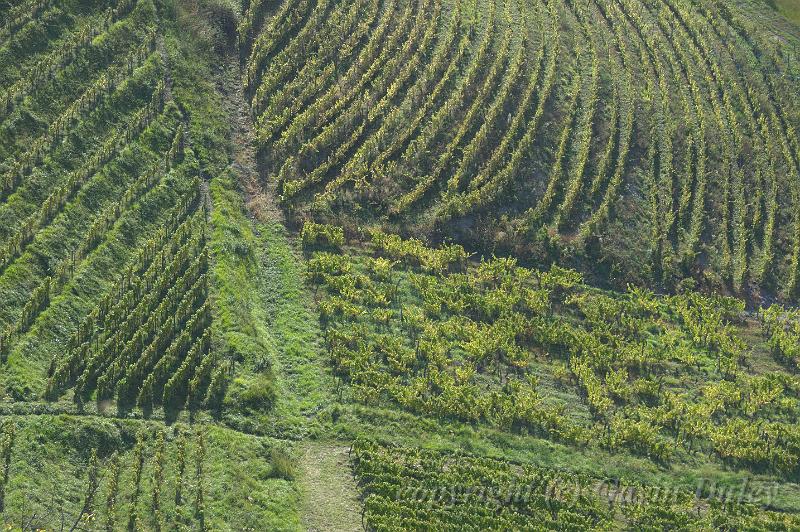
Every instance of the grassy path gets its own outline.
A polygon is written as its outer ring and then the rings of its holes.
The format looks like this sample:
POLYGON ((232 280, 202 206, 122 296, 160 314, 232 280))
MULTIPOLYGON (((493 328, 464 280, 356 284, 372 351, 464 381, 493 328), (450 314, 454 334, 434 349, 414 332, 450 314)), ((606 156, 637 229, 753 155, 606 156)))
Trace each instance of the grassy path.
MULTIPOLYGON (((232 53, 227 59, 221 75, 226 112, 230 120, 233 150, 231 168, 237 177, 250 219, 256 251, 259 300, 264 306, 254 310, 260 322, 268 331, 276 392, 276 402, 272 411, 261 419, 259 425, 275 437, 290 440, 303 440, 323 429, 331 396, 331 380, 320 357, 321 334, 311 298, 304 284, 303 258, 288 236, 281 211, 276 207, 271 187, 261 182, 255 155, 252 126, 242 91, 238 59, 232 53)), ((344 443, 306 442, 297 446, 295 454, 299 468, 297 480, 302 498, 299 510, 302 517, 301 528, 313 531, 340 531, 361 530, 361 506, 348 461, 348 445, 344 443)))
POLYGON ((350 473, 348 447, 341 444, 310 442, 301 450, 301 471, 299 479, 304 500, 301 508, 302 516, 302 524, 306 530, 331 532, 363 530, 361 523, 361 505, 358 499, 355 481, 350 473))

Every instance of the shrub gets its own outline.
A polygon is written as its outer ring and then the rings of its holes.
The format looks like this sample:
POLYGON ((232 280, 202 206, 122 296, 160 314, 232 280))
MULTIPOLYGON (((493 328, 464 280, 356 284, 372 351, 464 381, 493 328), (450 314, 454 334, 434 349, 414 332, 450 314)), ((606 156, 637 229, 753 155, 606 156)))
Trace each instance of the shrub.
POLYGON ((287 450, 275 447, 270 451, 270 461, 272 468, 269 474, 270 478, 279 478, 290 481, 296 477, 296 466, 294 461, 287 450))
POLYGON ((345 244, 344 228, 328 225, 316 223, 309 221, 304 224, 301 234, 302 240, 304 247, 326 246, 335 249, 339 249, 345 244))
POLYGON ((241 394, 241 400, 244 405, 250 408, 263 410, 271 407, 274 402, 276 394, 273 380, 269 374, 262 373, 257 375, 253 381, 247 386, 241 394))

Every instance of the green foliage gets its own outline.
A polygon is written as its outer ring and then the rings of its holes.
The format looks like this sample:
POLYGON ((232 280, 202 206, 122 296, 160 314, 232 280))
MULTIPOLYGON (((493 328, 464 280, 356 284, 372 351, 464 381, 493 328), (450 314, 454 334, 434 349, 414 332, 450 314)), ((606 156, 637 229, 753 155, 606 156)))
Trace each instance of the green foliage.
POLYGON ((370 530, 388 530, 424 527, 440 529, 473 528, 484 530, 562 530, 566 528, 578 530, 637 530, 659 527, 668 529, 686 527, 696 530, 713 530, 718 528, 787 529, 798 526, 797 517, 765 510, 744 501, 681 490, 666 490, 637 483, 626 483, 522 463, 480 457, 465 453, 455 453, 381 445, 370 441, 356 441, 350 455, 365 499, 365 523, 370 530))
POLYGON ((10 476, 12 455, 16 436, 16 428, 12 421, 8 421, 3 424, 0 442, 0 514, 5 510, 5 503, 6 491, 10 476))
POLYGON ((270 460, 272 467, 269 475, 273 478, 280 478, 286 480, 293 480, 297 475, 295 462, 292 456, 284 449, 275 446, 270 452, 270 460))
POLYGON ((312 248, 318 245, 328 246, 339 250, 345 243, 344 230, 340 227, 314 223, 309 221, 302 226, 301 237, 304 247, 312 248))
POLYGON ((339 255, 319 252, 309 260, 310 280, 326 289, 319 308, 334 374, 346 384, 348 400, 375 407, 393 405, 419 414, 470 423, 484 423, 512 433, 531 434, 580 446, 593 446, 645 456, 659 465, 680 461, 700 447, 724 463, 792 477, 798 472, 797 432, 790 413, 798 410, 798 380, 779 371, 757 376, 747 370, 748 347, 738 335, 735 324, 742 319, 742 301, 692 292, 666 297, 633 287, 621 294, 599 292, 583 284, 581 274, 558 266, 542 272, 521 267, 512 259, 493 259, 464 265, 463 273, 449 273, 442 266, 425 272, 418 257, 438 257, 439 251, 395 237, 376 249, 377 258, 356 253, 339 255), (374 267, 377 259, 401 259, 389 269, 374 267), (683 385, 681 380, 706 383, 698 389, 683 385), (732 397, 723 394, 730 388, 746 391, 732 397))
POLYGON ((630 282, 672 289, 685 277, 743 294, 748 284, 795 299, 800 252, 796 187, 780 185, 777 175, 797 176, 797 90, 792 84, 794 36, 773 40, 754 20, 770 20, 767 11, 744 2, 709 4, 694 0, 595 2, 504 3, 491 0, 468 2, 394 0, 379 8, 376 1, 363 0, 345 5, 289 0, 268 16, 263 1, 249 3, 238 25, 245 89, 252 108, 261 160, 292 221, 337 220, 350 235, 364 224, 428 241, 457 240, 487 255, 505 246, 519 258, 564 259, 620 289, 630 282))
POLYGON ((285 472, 272 479, 268 448, 259 437, 220 428, 203 409, 231 422, 242 412, 252 415, 257 432, 262 434, 280 393, 271 368, 276 349, 263 312, 263 285, 258 242, 230 165, 231 157, 230 114, 219 88, 218 63, 235 26, 238 7, 229 2, 120 1, 114 5, 70 0, 63 4, 23 2, 18 9, 2 4, 0 40, 0 124, 0 376, 3 416, 15 409, 8 400, 43 415, 8 417, 23 431, 25 444, 17 445, 3 422, 0 436, 0 496, 3 524, 28 522, 36 528, 202 530, 299 527, 298 494, 285 463, 273 469, 285 472), (187 417, 199 435, 183 436, 187 417), (80 418, 45 413, 81 412, 80 418), (155 421, 124 421, 128 417, 155 421))
MULTIPOLYGON (((270 479, 269 453, 259 438, 208 425, 179 423, 173 428, 165 428, 162 423, 102 418, 45 415, 12 418, 17 434, 6 485, 3 523, 17 523, 35 513, 40 528, 59 527, 62 518, 67 524, 106 530, 123 530, 131 523, 149 530, 187 528, 198 529, 204 519, 206 529, 255 529, 260 523, 270 527, 297 526, 298 520, 294 507, 298 494, 284 479, 270 479), (93 432, 113 435, 102 448, 85 448, 93 442, 82 438, 93 432), (179 478, 181 497, 176 503, 179 478), (41 493, 50 493, 51 497, 41 497, 41 493)), ((7 429, 3 429, 0 449, 4 454, 7 429)))
POLYGON ((371 234, 372 243, 378 253, 386 254, 389 258, 397 260, 402 259, 408 261, 416 262, 424 270, 434 272, 441 272, 453 268, 463 267, 470 255, 459 245, 448 245, 435 249, 425 246, 421 241, 413 239, 403 239, 396 235, 374 230, 371 234))
POLYGON ((774 356, 783 363, 795 368, 800 365, 800 323, 798 311, 788 310, 776 304, 761 310, 760 315, 763 330, 768 339, 768 344, 774 356))
MULTIPOLYGON (((689 485, 700 476, 775 485, 775 508, 797 509, 800 463, 799 318, 791 308, 776 305, 760 312, 761 331, 740 300, 707 294, 761 292, 797 299, 800 256, 798 102, 791 56, 796 35, 766 36, 772 20, 754 3, 600 1, 306 0, 198 0, 42 1, 0 2, 0 423, 0 514, 11 527, 153 530, 301 529, 300 498, 320 496, 299 488, 314 475, 292 442, 319 438, 321 448, 342 448, 363 433, 414 443, 410 449, 357 441, 352 454, 367 528, 795 529, 796 517, 751 506, 692 500, 689 485), (548 493, 542 481, 570 482, 587 489, 611 468, 644 479, 635 489, 687 488, 665 505, 548 493), (470 491, 464 500, 418 500, 408 489, 461 484, 470 491), (504 490, 531 484, 526 501, 475 494, 484 486, 504 490), (279 201, 292 226, 304 224, 296 240, 287 234, 269 195, 279 201), (551 462, 583 469, 579 475, 558 470, 551 462), (422 450, 468 448, 469 454, 422 450)), ((338 463, 334 494, 348 493, 346 464, 338 463)))

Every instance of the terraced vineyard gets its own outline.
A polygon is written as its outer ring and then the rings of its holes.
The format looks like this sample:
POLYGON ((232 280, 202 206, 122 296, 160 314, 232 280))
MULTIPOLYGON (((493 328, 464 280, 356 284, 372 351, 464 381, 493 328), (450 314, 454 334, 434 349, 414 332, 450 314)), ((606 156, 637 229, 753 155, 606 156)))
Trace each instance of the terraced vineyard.
POLYGON ((343 3, 298 0, 285 2, 274 12, 261 2, 252 2, 239 29, 247 68, 244 85, 251 102, 263 166, 292 217, 376 223, 408 235, 443 240, 451 237, 472 248, 500 251, 533 260, 565 260, 623 289, 627 281, 672 288, 684 278, 742 294, 758 289, 794 300, 798 286, 798 196, 797 89, 790 77, 790 42, 775 40, 733 4, 700 0, 581 2, 565 0, 534 2, 479 0, 464 2, 395 0, 343 3))
MULTIPOLYGON (((238 474, 264 486, 287 481, 269 473, 269 451, 262 439, 208 423, 270 404, 274 395, 270 362, 258 348, 266 341, 263 331, 252 329, 252 311, 230 310, 242 302, 234 273, 247 262, 251 244, 235 240, 251 229, 229 165, 230 128, 215 77, 208 73, 215 46, 236 47, 206 6, 195 13, 202 22, 188 42, 177 37, 186 30, 187 8, 170 2, 69 0, 20 2, 7 8, 0 40, 0 245, 0 392, 5 436, 2 522, 21 529, 63 527, 126 529, 257 527, 272 514, 262 506, 236 520, 228 515, 232 502, 223 488, 204 496, 203 468, 215 470, 209 486, 225 480, 215 469, 230 458, 187 457, 182 449, 206 432, 234 442, 232 450, 261 464, 238 474), (188 436, 177 436, 178 425, 193 420, 188 436), (159 491, 179 475, 175 494, 159 491), (35 470, 35 463, 45 464, 53 479, 35 470), (134 443, 136 433, 147 434, 148 445, 134 443), (164 463, 178 451, 180 465, 164 463), (51 427, 65 424, 63 438, 51 427), (159 420, 154 425, 124 418, 159 420), (237 246, 239 255, 227 252, 227 246, 237 246), (30 445, 40 437, 43 450, 30 445)), ((274 500, 278 505, 295 497, 291 486, 274 500)))
POLYGON ((0 0, 0 525, 9 530, 795 530, 800 528, 800 310, 800 98, 797 87, 800 30, 781 14, 786 5, 744 0, 0 0))
MULTIPOLYGON (((505 430, 542 435, 573 444, 623 448, 665 464, 698 447, 732 464, 793 474, 800 459, 794 409, 800 388, 797 378, 783 371, 753 373, 747 345, 737 336, 733 321, 738 320, 744 306, 736 300, 707 298, 695 293, 663 299, 637 289, 613 297, 584 287, 577 272, 555 268, 547 272, 529 271, 504 258, 481 262, 475 269, 466 267, 466 254, 458 246, 437 250, 377 232, 372 237, 375 257, 358 258, 317 252, 309 261, 309 275, 330 293, 319 305, 334 374, 350 385, 353 400, 374 405, 386 400, 418 413, 471 422, 487 422, 505 430), (753 417, 764 422, 754 427, 753 417)), ((781 361, 792 360, 793 354, 774 349, 781 361)), ((783 318, 794 325, 795 316, 783 318)), ((780 315, 776 306, 769 315, 780 315)))
MULTIPOLYGON (((153 423, 134 421, 114 422, 41 416, 10 420, 1 434, 12 436, 0 439, 0 456, 16 456, 4 479, 0 479, 0 503, 11 529, 32 529, 50 524, 87 530, 140 530, 257 529, 263 526, 287 527, 295 516, 287 509, 275 520, 276 509, 282 500, 291 499, 289 485, 262 456, 271 451, 257 438, 217 427, 195 428, 178 425, 166 429, 153 423), (253 479, 246 484, 236 481, 246 476, 253 479), (272 493, 272 500, 265 500, 264 491, 272 493), (238 512, 229 511, 232 504, 236 505, 238 512), (48 445, 38 445, 36 441, 47 441, 48 445)), ((280 447, 272 445, 271 453, 285 453, 280 447)))
POLYGON ((677 493, 662 500, 659 494, 642 485, 623 486, 606 484, 603 480, 498 460, 453 453, 383 446, 359 441, 353 448, 354 466, 365 490, 365 517, 369 527, 377 529, 414 529, 432 526, 440 530, 484 530, 488 529, 541 530, 602 530, 617 527, 624 523, 627 530, 690 528, 696 530, 790 529, 799 526, 796 518, 747 506, 732 508, 711 501, 706 508, 699 509, 692 493, 677 493))
POLYGON ((45 397, 53 401, 72 388, 75 403, 115 401, 121 410, 137 404, 146 409, 163 405, 179 409, 188 403, 208 406, 219 400, 225 378, 217 356, 212 353, 206 206, 186 118, 172 97, 169 59, 157 34, 158 18, 152 2, 125 2, 110 8, 91 4, 79 7, 87 12, 63 29, 63 41, 31 55, 17 80, 9 70, 3 121, 3 202, 0 208, 4 231, 0 275, 5 329, 0 339, 0 357, 10 370, 5 376, 7 392, 20 398, 45 397))
MULTIPOLYGON (((357 433, 384 442, 398 440, 395 423, 382 427, 381 416, 422 431, 431 430, 424 422, 389 416, 385 409, 401 410, 439 423, 469 451, 478 433, 497 444, 497 454, 525 457, 521 464, 482 457, 453 457, 415 448, 395 451, 364 442, 367 464, 356 451, 355 472, 361 478, 368 529, 389 530, 394 522, 413 528, 436 522, 435 528, 526 529, 539 522, 549 529, 639 528, 656 522, 660 528, 788 530, 798 527, 793 500, 797 495, 800 387, 797 375, 798 312, 773 304, 755 319, 746 315, 743 301, 691 292, 666 297, 633 287, 624 293, 602 291, 583 284, 580 273, 555 266, 546 272, 522 268, 512 259, 473 260, 458 244, 437 248, 374 230, 366 241, 345 240, 342 228, 307 223, 301 235, 309 254, 308 277, 317 292, 326 346, 341 402, 370 430, 357 433), (604 477, 607 465, 552 467, 553 447, 544 449, 534 472, 518 473, 538 452, 528 448, 532 437, 559 443, 559 452, 622 455, 651 465, 626 466, 621 489, 618 476, 604 477), (711 484, 725 483, 721 493, 695 487, 683 465, 701 470, 711 484), (650 467, 670 471, 671 487, 639 476, 650 467), (608 502, 592 490, 598 486, 617 489, 624 500, 608 502), (765 514, 763 500, 754 505, 742 498, 775 489, 765 514), (731 488, 728 470, 747 478, 747 487, 731 488), (512 476, 498 481, 501 470, 512 476), (630 489, 641 494, 630 500, 630 489)), ((417 444, 414 431, 401 440, 405 447, 417 444)))

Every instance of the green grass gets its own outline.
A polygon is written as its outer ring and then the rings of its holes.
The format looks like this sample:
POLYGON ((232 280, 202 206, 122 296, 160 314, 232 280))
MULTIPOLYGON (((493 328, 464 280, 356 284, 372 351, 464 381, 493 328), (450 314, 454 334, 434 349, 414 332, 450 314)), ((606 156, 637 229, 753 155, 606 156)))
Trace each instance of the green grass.
POLYGON ((314 423, 308 422, 324 411, 330 397, 332 380, 325 369, 319 326, 311 299, 304 283, 304 272, 301 259, 283 227, 278 222, 256 222, 255 228, 258 234, 261 283, 264 305, 262 310, 275 340, 277 351, 275 366, 277 377, 278 402, 274 411, 270 413, 276 435, 293 438, 313 436, 316 430, 314 423))
POLYGON ((350 444, 308 442, 299 447, 298 454, 302 469, 299 479, 299 485, 304 497, 302 523, 305 529, 314 532, 332 531, 340 532, 361 530, 361 504, 358 498, 355 482, 349 471, 350 467, 348 453, 350 444))
POLYGON ((299 528, 299 516, 296 511, 300 495, 296 485, 274 474, 275 464, 269 460, 273 450, 284 445, 273 440, 246 435, 211 425, 174 425, 166 428, 160 423, 65 416, 5 417, 16 426, 16 440, 13 448, 9 482, 5 491, 5 511, 0 521, 16 528, 27 522, 39 529, 57 529, 62 518, 71 525, 77 518, 86 500, 89 461, 92 450, 97 452, 99 467, 99 486, 89 513, 94 515, 94 522, 103 526, 108 516, 107 503, 111 477, 110 464, 114 454, 120 459, 120 478, 115 517, 121 529, 130 515, 135 487, 135 446, 140 439, 143 443, 144 465, 136 508, 143 525, 151 530, 155 523, 152 509, 155 480, 154 468, 158 434, 165 438, 164 476, 159 503, 168 528, 185 530, 199 523, 195 507, 198 487, 202 485, 206 527, 216 530, 262 530, 265 526, 276 531, 299 528), (181 487, 181 504, 176 504, 179 464, 179 442, 182 438, 185 446, 185 469, 181 487), (198 435, 201 431, 206 449, 202 462, 203 476, 197 477, 198 435))
MULTIPOLYGON (((439 406, 446 393, 431 385, 419 393, 419 386, 427 382, 425 368, 433 372, 424 357, 434 355, 414 355, 414 339, 397 317, 401 305, 404 315, 421 312, 442 337, 454 336, 456 340, 447 342, 443 361, 436 362, 437 373, 448 373, 475 365, 463 349, 468 340, 457 333, 471 321, 491 323, 481 312, 481 302, 501 301, 513 296, 485 280, 474 285, 466 285, 444 297, 445 306, 437 311, 413 286, 412 279, 433 281, 433 287, 478 274, 469 266, 460 274, 436 274, 421 272, 412 259, 404 261, 373 246, 350 243, 338 256, 351 271, 348 275, 329 273, 328 280, 312 284, 323 306, 335 296, 351 302, 359 313, 352 318, 330 312, 323 320, 328 332, 356 333, 356 340, 334 344, 331 362, 342 381, 337 388, 337 401, 322 419, 329 420, 328 438, 345 441, 364 438, 414 447, 464 451, 478 455, 505 458, 578 473, 691 491, 702 481, 733 489, 748 481, 755 490, 774 491, 773 507, 796 513, 800 510, 800 492, 794 482, 796 472, 773 473, 763 468, 729 464, 717 457, 710 448, 690 450, 685 444, 671 443, 672 457, 664 462, 636 449, 610 448, 602 444, 603 434, 590 428, 603 417, 593 412, 565 366, 567 378, 557 377, 563 356, 555 346, 540 345, 535 333, 518 345, 530 351, 520 369, 508 368, 507 378, 527 387, 526 375, 533 374, 539 379, 535 387, 544 405, 563 407, 563 421, 570 426, 583 427, 591 435, 569 442, 556 434, 547 438, 536 425, 501 425, 491 413, 473 415, 468 408, 448 410, 439 406), (355 279, 361 294, 397 286, 399 292, 386 304, 371 304, 337 285, 347 279, 355 279), (404 344, 413 361, 398 369, 380 349, 392 339, 404 344), (399 260, 387 278, 370 273, 375 256, 399 260), (421 396, 405 408, 400 404, 398 388, 421 396), (386 326, 376 320, 374 310, 391 309, 392 318, 386 326), (460 303, 467 305, 460 314, 447 309, 460 303), (359 361, 348 370, 348 361, 359 361), (482 299, 496 293, 496 299, 482 299)), ((665 404, 663 393, 681 394, 690 402, 702 403, 701 389, 727 380, 717 371, 714 354, 690 343, 681 344, 692 351, 699 361, 691 366, 668 361, 651 370, 633 370, 629 385, 653 374, 663 388, 654 404, 648 399, 617 401, 613 409, 621 416, 646 416, 665 404)), ((792 379, 791 373, 772 358, 759 325, 750 319, 731 327, 731 334, 744 341, 739 378, 770 373, 792 379)), ((475 404, 502 387, 491 365, 478 370, 477 375, 451 386, 450 394, 469 394, 464 401, 475 404)), ((674 316, 676 306, 667 299, 657 299, 664 307, 664 315, 643 328, 649 346, 656 346, 671 334, 682 334, 674 316)), ((553 303, 553 319, 591 330, 590 319, 572 311, 571 304, 553 303)), ((572 295, 594 301, 620 301, 621 294, 578 285, 572 295)), ((757 415, 792 425, 793 416, 781 410, 757 415)), ((786 390, 782 406, 796 412, 797 402, 794 392, 786 390)), ((715 414, 715 424, 727 416, 745 416, 732 410, 715 414)), ((507 312, 526 312, 519 301, 507 312)), ((660 437, 673 438, 665 426, 660 437)), ((597 330, 603 330, 603 321, 595 322, 597 330)), ((575 350, 571 357, 585 357, 575 350)))
MULTIPOLYGON (((798 125, 798 97, 782 77, 762 79, 762 69, 783 68, 781 49, 737 18, 734 25, 749 37, 722 42, 700 14, 680 25, 671 10, 651 11, 652 4, 642 4, 642 23, 599 2, 532 3, 491 0, 398 1, 382 38, 368 45, 377 23, 369 24, 371 0, 332 3, 327 13, 296 12, 270 26, 282 6, 325 6, 324 1, 251 2, 255 33, 270 27, 273 48, 262 59, 261 81, 273 73, 274 90, 263 96, 262 107, 275 99, 287 127, 339 80, 356 84, 372 62, 354 60, 365 49, 382 59, 350 100, 333 97, 316 111, 332 115, 303 129, 287 143, 259 141, 237 130, 250 111, 238 95, 250 48, 240 58, 233 32, 242 10, 237 0, 139 0, 134 12, 0 117, 0 177, 109 64, 122 60, 150 27, 158 27, 158 50, 112 94, 79 114, 64 143, 61 138, 14 193, 0 202, 0 245, 113 130, 143 105, 158 80, 168 81, 169 102, 147 130, 93 177, 0 277, 0 333, 19 318, 33 291, 79 243, 99 210, 112 204, 134 178, 168 151, 178 126, 187 127, 185 155, 157 186, 128 208, 26 332, 14 338, 8 361, 0 364, 0 421, 17 427, 1 523, 16 528, 69 528, 85 504, 95 450, 100 483, 92 504, 97 526, 102 526, 115 455, 122 464, 116 522, 125 523, 134 507, 144 530, 157 527, 156 505, 171 529, 248 530, 357 530, 363 505, 347 452, 355 439, 509 460, 593 476, 693 491, 702 480, 724 487, 774 490, 773 508, 800 514, 800 488, 795 475, 723 462, 708 445, 699 451, 676 446, 671 460, 652 459, 644 452, 601 444, 602 427, 569 370, 568 357, 531 347, 525 370, 482 368, 474 380, 477 399, 509 393, 504 380, 531 374, 546 408, 563 407, 565 421, 585 431, 574 441, 480 415, 471 417, 402 407, 383 391, 370 398, 345 380, 328 349, 320 308, 333 292, 307 281, 309 251, 293 228, 299 220, 336 221, 349 240, 342 253, 357 272, 372 276, 374 250, 355 241, 367 225, 422 238, 426 244, 457 241, 480 254, 518 256, 537 269, 556 261, 592 272, 579 293, 595 300, 618 298, 627 282, 670 290, 689 276, 703 289, 737 291, 735 257, 722 248, 742 237, 737 222, 746 221, 745 275, 755 275, 769 202, 763 196, 770 172, 791 177, 778 142, 798 125), (185 410, 173 416, 134 408, 123 417, 107 404, 75 405, 69 392, 49 403, 42 399, 50 361, 62 355, 69 336, 115 285, 138 252, 198 176, 201 181, 209 250, 212 347, 225 396, 218 408, 185 410), (518 223, 545 192, 562 131, 568 131, 563 176, 571 176, 578 162, 580 130, 591 96, 583 89, 576 104, 567 95, 573 80, 588 88, 593 54, 600 58, 598 108, 590 127, 587 169, 569 216, 556 222, 556 208, 566 196, 567 177, 555 184, 552 208, 531 229, 518 223), (687 162, 686 134, 698 134, 696 119, 683 105, 703 108, 708 143, 706 199, 700 198, 702 230, 695 248, 678 260, 689 226, 690 202, 673 228, 655 245, 670 199, 698 198, 699 182, 687 162), (517 115, 530 127, 550 59, 557 66, 551 95, 544 100, 539 132, 498 196, 470 194, 471 180, 499 153, 491 178, 508 162, 524 131, 509 132, 517 115), (613 159, 593 195, 587 189, 612 128, 611 109, 619 116, 634 108, 633 139, 616 193, 611 182, 613 159), (766 137, 743 122, 731 161, 741 161, 744 184, 723 181, 725 131, 717 121, 767 116, 766 137), (280 202, 276 178, 287 159, 300 154, 296 168, 286 165, 281 175, 300 179, 320 166, 319 180, 282 202, 283 213, 251 198, 253 181, 280 202), (443 155, 440 180, 407 211, 393 212, 391 206, 433 170, 443 155), (596 211, 608 190, 610 215, 582 236, 579 231, 596 211), (158 504, 153 503, 161 436, 165 442, 162 488, 158 504), (374 117, 360 111, 359 101, 376 105, 398 79, 400 84, 374 117), (138 499, 133 485, 138 440, 145 457, 138 499), (179 449, 185 437, 186 454, 181 503, 177 505, 179 449), (442 209, 468 197, 476 200, 474 211, 442 209), (506 79, 514 57, 524 58, 519 79, 506 79), (714 238, 728 205, 732 207, 724 238, 714 238), (450 37, 465 48, 459 61, 445 44, 450 37), (536 90, 528 108, 520 105, 529 81, 536 90), (719 91, 706 70, 719 60, 719 91), (314 150, 307 143, 324 130, 331 135, 314 150), (340 57, 347 40, 363 31, 349 55, 340 57), (485 34, 487 55, 470 71, 485 34), (407 56, 395 65, 392 54, 410 42, 407 56), (657 29, 651 42, 640 39, 636 29, 657 29), (456 171, 463 179, 450 194, 443 194, 456 171), (697 95, 683 81, 687 72, 699 82, 697 95), (407 78, 397 76, 413 60, 420 64, 407 78), (415 154, 416 138, 429 134, 429 143, 415 154), (666 101, 661 102, 658 73, 665 75, 666 101), (756 189, 740 213, 741 191, 756 189), (197 479, 200 433, 206 450, 197 479), (695 34, 697 54, 688 45, 687 28, 695 34), (469 71, 475 85, 458 92, 469 71), (495 118, 484 128, 481 121, 491 107, 495 118), (663 120, 669 139, 653 133, 663 120), (302 28, 310 20, 321 20, 321 27, 302 28), (489 3, 497 7, 491 28, 489 3), (676 27, 674 41, 664 27, 676 27), (334 72, 316 81, 318 71, 334 72)), ((73 0, 48 10, 0 47, 0 86, 27 79, 37 61, 57 53, 82 24, 95 24, 101 7, 93 1, 73 0)), ((766 294, 778 293, 791 276, 793 196, 783 180, 778 183, 775 260, 757 282, 766 294)), ((662 388, 699 401, 701 387, 729 379, 717 373, 713 352, 698 348, 697 366, 665 362, 656 375, 662 388)), ((742 375, 789 374, 772 354, 758 323, 750 318, 732 328, 747 346, 742 375)), ((343 328, 365 327, 367 345, 396 338, 413 353, 416 344, 397 315, 385 326, 366 313, 343 328)), ((398 265, 392 275, 404 305, 421 309, 427 303, 411 282, 417 266, 398 265)), ((750 420, 796 423, 800 401, 784 390, 779 408, 750 420)), ((555 315, 580 330, 587 322, 573 304, 558 300, 555 315)), ((614 403, 613 410, 636 416, 657 408, 638 398, 633 404, 614 403)), ((800 18, 799 3, 775 0, 772 6, 796 24, 800 18)), ((431 308, 426 316, 439 327, 459 313, 431 308)), ((448 351, 453 373, 470 359, 465 348, 448 351)), ((644 335, 654 345, 662 345, 660 324, 644 335)), ((640 0, 617 2, 631 12, 640 0)), ((622 150, 612 141, 611 159, 622 150)))
POLYGON ((319 327, 305 288, 301 265, 283 227, 275 222, 251 221, 248 217, 240 194, 231 178, 222 176, 212 183, 211 192, 215 207, 212 216, 212 224, 218 234, 212 240, 218 260, 215 267, 216 285, 220 291, 217 307, 220 313, 216 322, 225 345, 221 349, 233 350, 242 356, 239 373, 230 385, 223 417, 225 422, 241 430, 267 433, 276 437, 298 439, 307 435, 312 428, 307 423, 322 407, 328 394, 329 379, 320 366, 319 327), (258 396, 263 404, 248 404, 258 396))
POLYGON ((800 25, 800 2, 797 0, 765 0, 768 5, 779 12, 785 17, 796 25, 800 25))

